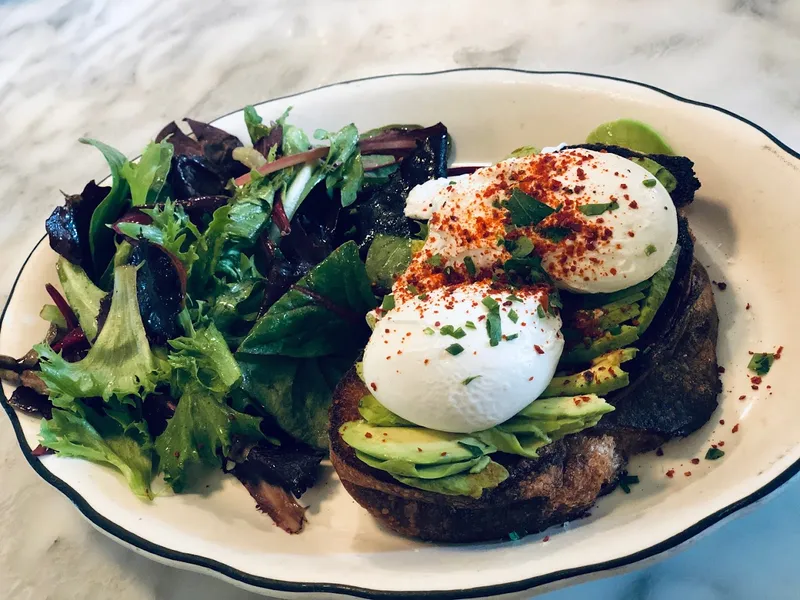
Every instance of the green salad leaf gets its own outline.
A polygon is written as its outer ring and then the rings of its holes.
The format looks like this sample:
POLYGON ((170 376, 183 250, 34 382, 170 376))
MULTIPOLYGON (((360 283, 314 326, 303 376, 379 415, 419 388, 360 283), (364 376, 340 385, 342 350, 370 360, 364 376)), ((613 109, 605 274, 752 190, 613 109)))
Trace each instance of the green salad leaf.
POLYGON ((397 237, 384 234, 377 234, 369 248, 365 263, 367 275, 372 283, 391 290, 394 281, 410 264, 413 253, 421 246, 423 242, 401 237, 397 237))
POLYGON ((98 330, 98 319, 101 309, 101 303, 107 297, 107 293, 96 286, 81 267, 71 263, 61 256, 56 264, 56 268, 61 286, 68 303, 75 313, 79 323, 87 339, 91 342, 96 338, 98 330))
POLYGON ((257 440, 263 437, 260 428, 261 419, 237 411, 226 404, 223 397, 198 382, 190 382, 185 388, 173 416, 168 422, 166 430, 156 439, 155 445, 166 480, 177 493, 185 489, 187 470, 196 465, 221 467, 221 456, 229 455, 233 442, 233 436, 241 436, 249 440, 257 440))
POLYGON ((84 359, 73 363, 68 362, 47 344, 38 344, 33 348, 39 353, 41 370, 40 376, 47 386, 53 404, 58 407, 72 407, 76 398, 101 397, 108 402, 113 396, 121 399, 128 395, 142 397, 154 390, 158 382, 164 380, 168 372, 168 365, 154 354, 148 342, 140 315, 136 292, 136 268, 132 266, 118 266, 114 272, 114 289, 108 317, 93 346, 84 359))
POLYGON ((125 161, 120 172, 128 183, 131 193, 133 206, 142 206, 155 203, 161 192, 169 172, 174 151, 172 144, 166 141, 152 142, 147 146, 138 162, 125 161))
POLYGON ((249 105, 244 108, 244 118, 248 133, 253 144, 257 143, 262 138, 268 136, 271 130, 271 127, 263 124, 263 118, 261 117, 253 106, 249 105))
POLYGON ((513 226, 524 227, 536 225, 549 215, 553 214, 556 210, 537 199, 525 193, 517 187, 512 192, 511 196, 504 204, 504 208, 509 211, 513 226))
POLYGON ((102 274, 111 260, 115 251, 114 240, 114 232, 107 226, 118 220, 130 206, 129 191, 128 183, 122 175, 122 169, 127 160, 124 155, 117 150, 103 143, 93 139, 81 138, 79 142, 93 146, 101 152, 106 160, 111 171, 112 187, 105 199, 97 206, 92 214, 89 229, 89 242, 94 270, 96 275, 102 274))
POLYGON ((126 418, 103 416, 83 405, 77 413, 54 408, 51 420, 41 420, 40 445, 56 451, 62 456, 81 458, 113 467, 124 475, 132 491, 138 496, 145 499, 152 499, 153 495, 150 487, 153 476, 153 447, 143 423, 134 423, 126 418))
POLYGON ((182 389, 193 383, 198 383, 212 392, 225 393, 241 379, 241 372, 237 363, 229 349, 225 339, 211 321, 205 328, 195 331, 189 336, 177 338, 169 341, 172 350, 167 359, 172 370, 173 388, 182 389))
POLYGON ((280 298, 256 324, 239 349, 239 354, 277 355, 301 358, 335 355, 359 350, 370 334, 363 316, 377 305, 365 267, 360 259, 357 244, 348 242, 339 247, 280 298))

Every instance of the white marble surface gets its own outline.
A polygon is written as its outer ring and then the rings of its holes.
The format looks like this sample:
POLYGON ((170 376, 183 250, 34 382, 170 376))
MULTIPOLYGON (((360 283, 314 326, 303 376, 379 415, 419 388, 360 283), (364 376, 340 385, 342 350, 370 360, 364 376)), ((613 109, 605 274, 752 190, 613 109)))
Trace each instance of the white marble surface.
MULTIPOLYGON (((108 141, 132 155, 167 121, 187 115, 205 120, 245 104, 340 80, 378 74, 482 66, 591 71, 644 81, 696 99, 724 106, 761 124, 795 148, 800 148, 800 3, 795 0, 629 0, 446 2, 411 0, 393 3, 372 0, 288 1, 218 1, 0 0, 0 302, 4 302, 19 266, 43 231, 43 220, 59 200, 59 188, 72 193, 104 170, 99 154, 81 151, 75 140, 84 134, 108 141)), ((162 567, 125 549, 95 532, 59 493, 40 480, 24 462, 6 419, 0 421, 0 595, 17 600, 114 597, 118 600, 248 598, 252 596, 208 577, 162 567)), ((646 569, 552 593, 547 600, 800 598, 800 575, 795 557, 800 544, 800 482, 795 481, 777 498, 707 536, 685 552, 646 569)))

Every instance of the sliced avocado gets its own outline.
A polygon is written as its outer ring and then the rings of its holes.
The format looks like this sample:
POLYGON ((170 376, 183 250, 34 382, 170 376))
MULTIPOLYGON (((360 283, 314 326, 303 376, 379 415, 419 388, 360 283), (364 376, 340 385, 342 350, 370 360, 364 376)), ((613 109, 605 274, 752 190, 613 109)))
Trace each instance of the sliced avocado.
POLYGON ((642 292, 650 286, 651 282, 649 279, 625 289, 615 292, 604 294, 588 294, 583 296, 583 304, 584 308, 597 308, 606 307, 620 300, 626 300, 625 303, 629 303, 628 298, 634 296, 637 292, 642 292))
MULTIPOLYGON (((560 419, 573 419, 578 418, 583 419, 597 415, 601 415, 612 411, 613 407, 606 403, 605 399, 595 394, 590 394, 561 397, 553 397, 534 400, 516 416, 532 419, 538 419, 544 421, 560 419)), ((622 360, 616 363, 617 367, 622 360)))
POLYGON ((487 445, 471 436, 462 434, 446 433, 418 427, 390 427, 374 426, 362 421, 354 421, 343 424, 339 430, 344 441, 353 448, 375 458, 383 460, 397 459, 411 462, 418 465, 443 464, 469 460, 496 451, 496 448, 487 445))
POLYGON ((480 498, 484 490, 495 488, 509 477, 508 471, 501 465, 491 460, 479 473, 462 473, 438 479, 431 480, 419 478, 393 475, 395 479, 409 486, 424 490, 448 495, 465 496, 480 498))
POLYGON ((101 303, 107 294, 95 285, 82 268, 69 262, 62 257, 57 262, 56 267, 61 285, 68 303, 75 313, 82 329, 87 339, 92 341, 97 337, 98 329, 98 318, 101 308, 101 303))
POLYGON ((614 327, 639 316, 640 312, 640 308, 638 304, 627 304, 616 308, 603 315, 598 321, 599 328, 606 331, 614 327))
POLYGON ((505 430, 504 426, 502 425, 484 431, 473 434, 486 443, 497 447, 499 451, 523 456, 531 458, 537 458, 539 449, 549 444, 552 440, 533 424, 528 433, 517 433, 505 430))
POLYGON ((677 188, 677 180, 670 171, 655 161, 645 157, 636 157, 629 159, 641 166, 654 175, 657 180, 664 186, 668 193, 672 193, 677 188))
POLYGON ((628 306, 638 302, 646 297, 644 293, 638 291, 624 297, 609 303, 602 305, 602 309, 608 312, 615 310, 624 306, 628 306))
POLYGON ((359 402, 358 410, 361 415, 369 424, 373 425, 393 427, 400 426, 414 426, 414 424, 393 413, 380 404, 372 394, 368 394, 362 398, 359 402))
POLYGON ((674 151, 656 131, 648 125, 642 122, 630 119, 619 119, 599 126, 587 136, 586 143, 595 143, 620 146, 646 154, 659 154, 674 155, 674 151))
POLYGON ((605 354, 594 359, 590 368, 575 374, 563 376, 554 377, 539 398, 551 398, 565 396, 574 396, 595 394, 600 396, 629 385, 629 375, 619 365, 635 357, 637 349, 633 348, 623 348, 605 354))
POLYGON ((603 336, 593 341, 588 347, 582 344, 575 347, 561 357, 560 364, 572 364, 585 363, 613 350, 629 346, 638 340, 640 327, 628 325, 623 325, 618 333, 613 333, 609 331, 605 332, 603 336))
POLYGON ((675 274, 680 253, 680 246, 676 244, 675 248, 665 264, 651 279, 651 285, 644 300, 639 318, 638 335, 642 335, 651 323, 661 305, 666 297, 675 274))
POLYGON ((363 372, 363 361, 359 361, 355 363, 355 367, 356 373, 358 377, 362 382, 366 383, 363 372))
POLYGON ((432 465, 418 465, 409 461, 394 459, 382 461, 356 450, 356 456, 369 466, 396 475, 426 479, 438 479, 467 471, 478 473, 492 460, 487 456, 476 457, 470 460, 451 463, 432 465))
POLYGON ((541 149, 533 146, 523 146, 514 150, 506 156, 503 160, 506 160, 512 158, 521 158, 538 154, 541 152, 541 149))

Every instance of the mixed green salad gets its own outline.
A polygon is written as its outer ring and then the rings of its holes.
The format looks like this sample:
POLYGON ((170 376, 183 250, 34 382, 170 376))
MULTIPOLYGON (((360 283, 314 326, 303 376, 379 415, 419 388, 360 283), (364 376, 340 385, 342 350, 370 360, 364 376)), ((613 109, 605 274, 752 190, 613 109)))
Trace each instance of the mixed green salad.
MULTIPOLYGON (((326 456, 328 411, 334 387, 358 359, 371 332, 366 316, 377 307, 391 308, 391 286, 425 238, 426 224, 404 216, 405 198, 414 186, 448 174, 449 137, 445 126, 393 125, 360 133, 352 123, 337 131, 317 130, 312 137, 291 123, 289 110, 274 122, 265 122, 251 106, 244 110, 250 145, 212 125, 187 119, 192 137, 171 122, 134 162, 100 141, 81 139, 104 154, 111 173, 109 186, 91 182, 53 211, 46 225, 52 248, 60 255, 57 264, 59 290, 48 284, 53 303, 40 312, 51 325, 46 338, 21 360, 3 357, 2 376, 19 386, 10 401, 16 408, 42 415, 39 455, 52 451, 117 468, 137 496, 149 500, 167 488, 155 482, 160 474, 174 492, 191 492, 203 467, 231 471, 281 527, 292 532, 302 528, 303 510, 294 500, 315 482, 319 461, 326 456)), ((472 444, 464 461, 435 466, 393 461, 353 442, 364 461, 422 489, 436 479, 466 486, 453 478, 465 472, 479 473, 489 464, 488 448, 535 457, 537 448, 563 434, 593 425, 610 406, 596 410, 601 395, 628 383, 623 369, 598 371, 597 364, 620 364, 634 355, 633 347, 663 300, 674 271, 674 260, 644 284, 617 294, 588 296, 580 305, 566 298, 565 335, 571 336, 548 400, 537 402, 514 418, 529 428, 517 436, 511 422, 472 444), (580 394, 590 398, 581 414, 552 416, 555 398, 580 394)), ((644 152, 670 152, 650 129, 633 122, 616 122, 594 131, 589 141, 625 145, 644 152)), ((396 428, 404 423, 368 397, 360 409, 369 426, 396 428)), ((646 158, 642 164, 668 188, 675 185, 671 172, 646 158)), ((517 260, 524 277, 541 277, 541 267, 519 250, 517 260)))

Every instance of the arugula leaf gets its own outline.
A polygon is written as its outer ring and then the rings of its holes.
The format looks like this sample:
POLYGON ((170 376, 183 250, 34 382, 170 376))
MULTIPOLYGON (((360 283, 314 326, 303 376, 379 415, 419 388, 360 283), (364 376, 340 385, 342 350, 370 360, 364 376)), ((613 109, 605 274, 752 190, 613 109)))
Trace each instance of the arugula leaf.
POLYGON ((223 250, 226 239, 226 233, 230 220, 231 205, 227 205, 217 209, 213 214, 212 219, 200 238, 194 245, 194 250, 197 255, 189 280, 189 291, 198 297, 203 297, 203 292, 214 275, 223 250))
POLYGON ((77 457, 114 467, 124 475, 132 491, 138 496, 145 499, 152 499, 153 495, 150 485, 153 477, 152 444, 143 423, 135 423, 100 415, 88 407, 81 407, 82 415, 59 409, 53 409, 51 420, 41 420, 40 445, 54 450, 62 456, 77 457))
POLYGON ((94 139, 81 138, 79 142, 94 146, 102 153, 110 168, 112 180, 112 187, 105 199, 97 206, 92 214, 89 229, 89 238, 90 250, 95 273, 99 274, 104 272, 114 253, 114 232, 106 226, 115 222, 130 206, 128 182, 123 178, 121 171, 127 160, 124 155, 115 149, 94 139))
POLYGON ((333 391, 340 380, 355 360, 357 351, 349 355, 302 359, 279 356, 264 356, 236 353, 243 376, 242 387, 258 406, 274 418, 279 427, 295 438, 319 448, 328 448, 327 427, 329 410, 333 391))
POLYGON ((337 249, 304 277, 288 292, 281 297, 256 324, 239 349, 238 354, 280 355, 300 358, 325 356, 360 349, 369 334, 369 329, 364 322, 364 315, 376 305, 365 267, 359 257, 357 244, 348 241, 337 249))
POLYGON ((365 263, 366 271, 372 283, 387 289, 391 288, 395 280, 410 264, 413 252, 414 243, 411 239, 381 234, 377 234, 369 248, 365 263))
POLYGON ((82 268, 60 257, 56 264, 57 273, 68 304, 73 310, 86 337, 90 342, 94 340, 98 331, 98 319, 101 309, 101 303, 107 296, 106 292, 95 286, 82 268))
POLYGON ((515 188, 512 192, 511 198, 503 203, 504 208, 510 213, 511 221, 514 226, 521 227, 536 225, 548 216, 557 211, 546 204, 523 192, 519 188, 515 188))
POLYGON ((138 163, 127 161, 123 164, 120 172, 130 186, 133 206, 142 206, 155 203, 164 185, 171 166, 171 161, 174 151, 172 144, 165 141, 157 143, 151 142, 145 149, 138 163))
POLYGON ((40 358, 41 376, 47 387, 54 406, 65 408, 73 406, 75 398, 100 397, 107 401, 114 397, 122 398, 129 395, 143 397, 154 390, 157 383, 165 378, 169 367, 154 354, 148 342, 140 314, 136 292, 136 268, 132 266, 118 266, 114 273, 114 289, 109 313, 104 326, 86 357, 79 362, 69 363, 46 343, 39 344, 34 347, 40 358))
POLYGON ((195 331, 191 335, 170 340, 169 344, 173 349, 167 359, 172 369, 173 387, 182 389, 195 381, 212 392, 225 393, 241 378, 241 372, 222 335, 212 322, 203 329, 195 331))
POLYGON ((262 138, 268 136, 272 128, 263 124, 263 119, 257 112, 253 106, 249 105, 244 108, 244 120, 252 143, 255 144, 262 138))
POLYGON ((583 214, 587 216, 597 216, 609 211, 615 210, 619 208, 619 204, 615 201, 607 203, 599 203, 582 205, 577 208, 583 214))
POLYGON ((221 397, 197 382, 191 382, 186 387, 179 401, 174 415, 168 422, 166 429, 156 440, 155 445, 166 480, 176 492, 180 492, 185 488, 187 470, 191 465, 198 464, 216 467, 221 465, 220 455, 227 456, 230 452, 234 436, 240 436, 252 441, 263 438, 260 428, 261 419, 237 411, 228 406, 221 397))
POLYGON ((748 369, 756 373, 759 377, 768 374, 775 360, 775 354, 771 353, 754 353, 748 364, 748 369))

